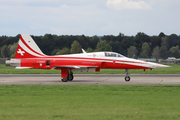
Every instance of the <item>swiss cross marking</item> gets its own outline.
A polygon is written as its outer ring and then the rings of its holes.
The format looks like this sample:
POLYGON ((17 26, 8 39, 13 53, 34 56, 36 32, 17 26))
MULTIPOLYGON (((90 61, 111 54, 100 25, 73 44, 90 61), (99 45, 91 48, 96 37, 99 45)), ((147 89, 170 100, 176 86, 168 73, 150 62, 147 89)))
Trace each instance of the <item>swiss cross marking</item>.
POLYGON ((23 56, 25 52, 23 51, 20 50, 22 49, 18 49, 17 53, 21 54, 21 56, 23 56))

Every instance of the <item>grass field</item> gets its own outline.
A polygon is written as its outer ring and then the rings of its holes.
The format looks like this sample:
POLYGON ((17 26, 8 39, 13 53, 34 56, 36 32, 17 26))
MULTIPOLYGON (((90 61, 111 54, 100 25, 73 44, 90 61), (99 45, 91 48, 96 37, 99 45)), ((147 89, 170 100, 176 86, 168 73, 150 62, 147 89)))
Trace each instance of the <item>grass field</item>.
POLYGON ((58 86, 41 86, 37 85, 33 86, 15 85, 4 85, 0 87, 0 120, 8 119, 10 120, 15 119, 22 120, 47 119, 76 120, 90 120, 94 119, 99 120, 118 120, 122 119, 133 120, 157 120, 155 119, 161 120, 180 119, 180 86, 166 86, 162 85, 150 86, 138 86, 134 85, 126 86, 110 86, 72 85, 68 86, 64 85, 58 86))
MULTIPOLYGON (((6 67, 5 64, 0 64, 0 74, 59 74, 62 72, 59 70, 50 70, 34 69, 16 69, 13 67, 6 67)), ((142 70, 129 70, 129 73, 132 74, 180 74, 180 65, 175 64, 173 65, 169 65, 172 67, 168 68, 165 68, 149 70, 145 70, 147 71, 145 72, 142 70)), ((76 74, 124 74, 125 72, 125 70, 121 70, 105 69, 101 69, 100 72, 73 72, 76 74)))

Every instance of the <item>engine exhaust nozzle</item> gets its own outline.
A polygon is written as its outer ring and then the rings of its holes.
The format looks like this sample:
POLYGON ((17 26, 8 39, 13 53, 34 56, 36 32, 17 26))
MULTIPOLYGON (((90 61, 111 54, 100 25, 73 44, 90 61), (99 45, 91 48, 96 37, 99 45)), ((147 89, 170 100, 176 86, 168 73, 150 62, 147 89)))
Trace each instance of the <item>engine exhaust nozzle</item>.
POLYGON ((6 66, 9 66, 20 67, 21 60, 19 59, 13 59, 9 60, 6 60, 5 62, 6 66))

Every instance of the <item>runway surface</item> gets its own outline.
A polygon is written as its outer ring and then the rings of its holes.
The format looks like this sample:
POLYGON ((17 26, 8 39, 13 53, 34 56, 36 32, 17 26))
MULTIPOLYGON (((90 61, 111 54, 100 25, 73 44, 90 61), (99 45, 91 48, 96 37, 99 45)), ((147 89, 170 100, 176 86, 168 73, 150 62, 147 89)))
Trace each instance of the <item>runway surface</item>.
POLYGON ((57 74, 0 74, 0 85, 156 85, 160 84, 173 85, 180 85, 180 74, 157 74, 159 75, 153 74, 134 74, 130 75, 131 79, 131 81, 130 82, 126 82, 124 79, 125 75, 123 74, 74 74, 74 79, 73 81, 63 82, 61 80, 61 76, 57 74))

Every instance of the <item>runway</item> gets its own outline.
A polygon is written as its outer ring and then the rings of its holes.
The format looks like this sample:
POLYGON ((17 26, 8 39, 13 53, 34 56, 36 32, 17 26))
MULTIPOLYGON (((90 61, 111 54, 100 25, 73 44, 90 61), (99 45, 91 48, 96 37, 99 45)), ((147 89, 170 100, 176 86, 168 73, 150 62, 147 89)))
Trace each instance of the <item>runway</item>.
POLYGON ((0 85, 156 85, 160 84, 167 85, 180 85, 180 74, 134 74, 130 75, 131 79, 131 81, 130 82, 126 82, 124 79, 125 75, 123 74, 74 74, 74 79, 73 81, 63 82, 61 80, 61 76, 57 74, 0 74, 0 85))

